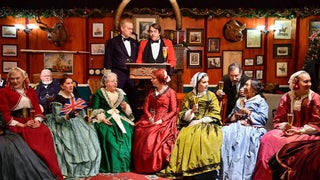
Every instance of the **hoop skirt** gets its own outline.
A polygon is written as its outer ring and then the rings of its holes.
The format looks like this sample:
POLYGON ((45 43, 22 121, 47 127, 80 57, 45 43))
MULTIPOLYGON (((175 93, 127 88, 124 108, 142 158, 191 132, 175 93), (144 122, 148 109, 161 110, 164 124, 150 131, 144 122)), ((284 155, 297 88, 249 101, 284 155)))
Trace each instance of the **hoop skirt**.
POLYGON ((80 111, 78 116, 65 121, 64 117, 59 115, 62 107, 62 103, 52 102, 53 114, 48 114, 46 123, 52 132, 58 159, 59 164, 63 175, 69 177, 85 177, 94 176, 99 173, 99 169, 101 158, 101 152, 98 137, 93 125, 88 125, 84 118, 83 118, 85 114, 84 110, 80 111))
POLYGON ((8 130, 6 130, 6 133, 0 137, 0 179, 3 180, 13 180, 11 179, 20 180, 56 180, 57 178, 52 174, 50 170, 46 165, 30 148, 26 143, 19 135, 8 130))

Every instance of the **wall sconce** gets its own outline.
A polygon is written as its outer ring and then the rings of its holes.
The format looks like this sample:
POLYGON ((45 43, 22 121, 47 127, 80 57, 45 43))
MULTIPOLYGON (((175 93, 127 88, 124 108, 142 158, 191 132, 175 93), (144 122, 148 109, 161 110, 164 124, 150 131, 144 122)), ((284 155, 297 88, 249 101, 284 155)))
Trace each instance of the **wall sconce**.
POLYGON ((263 33, 266 34, 270 31, 266 28, 266 26, 265 25, 258 25, 260 26, 255 27, 263 33))
POLYGON ((38 26, 34 24, 28 24, 25 26, 21 24, 15 24, 15 28, 19 31, 19 30, 23 30, 24 32, 28 34, 34 29, 38 28, 38 26))
POLYGON ((274 32, 280 29, 279 27, 275 25, 271 25, 268 30, 265 25, 260 25, 255 28, 259 30, 263 33, 266 34, 268 34, 270 30, 274 32))

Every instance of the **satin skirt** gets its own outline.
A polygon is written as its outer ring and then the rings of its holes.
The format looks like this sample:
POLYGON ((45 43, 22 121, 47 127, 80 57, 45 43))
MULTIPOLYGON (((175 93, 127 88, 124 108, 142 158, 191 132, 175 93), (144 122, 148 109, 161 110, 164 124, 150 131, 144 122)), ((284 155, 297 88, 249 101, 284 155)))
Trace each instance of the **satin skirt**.
POLYGON ((191 126, 183 127, 179 133, 172 152, 171 154, 169 163, 167 167, 161 171, 157 175, 164 177, 179 179, 188 176, 193 176, 204 173, 220 169, 221 157, 220 153, 221 149, 222 141, 222 133, 221 126, 215 124, 209 123, 201 123, 191 126))
POLYGON ((11 179, 20 180, 56 180, 57 178, 52 174, 50 170, 44 162, 35 154, 21 137, 15 133, 8 130, 7 129, 5 135, 0 136, 0 179, 3 180, 13 180, 11 179))

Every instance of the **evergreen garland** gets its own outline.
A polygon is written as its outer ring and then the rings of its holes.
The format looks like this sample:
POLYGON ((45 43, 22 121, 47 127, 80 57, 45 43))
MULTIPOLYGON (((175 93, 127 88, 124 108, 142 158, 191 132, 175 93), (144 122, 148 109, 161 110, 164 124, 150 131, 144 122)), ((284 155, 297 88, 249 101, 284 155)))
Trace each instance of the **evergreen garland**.
POLYGON ((315 32, 309 37, 310 41, 309 46, 306 56, 305 60, 305 64, 304 67, 311 61, 317 61, 319 64, 320 58, 320 32, 315 32))
MULTIPOLYGON (((291 19, 294 18, 302 18, 310 16, 320 16, 320 8, 310 7, 305 7, 303 8, 279 9, 245 9, 241 8, 235 9, 209 9, 187 8, 181 8, 181 15, 184 16, 194 18, 196 19, 201 18, 230 17, 246 17, 250 18, 271 17, 291 19)), ((116 10, 101 8, 88 9, 88 8, 61 9, 21 9, 6 7, 0 7, 0 17, 4 18, 8 16, 19 17, 23 17, 34 18, 35 16, 52 17, 56 15, 56 12, 63 11, 63 17, 81 17, 102 18, 108 16, 113 16, 116 10)), ((122 15, 131 16, 134 14, 147 14, 158 15, 161 17, 166 18, 164 17, 175 18, 174 13, 172 8, 161 9, 153 8, 134 8, 132 9, 125 9, 122 15)))

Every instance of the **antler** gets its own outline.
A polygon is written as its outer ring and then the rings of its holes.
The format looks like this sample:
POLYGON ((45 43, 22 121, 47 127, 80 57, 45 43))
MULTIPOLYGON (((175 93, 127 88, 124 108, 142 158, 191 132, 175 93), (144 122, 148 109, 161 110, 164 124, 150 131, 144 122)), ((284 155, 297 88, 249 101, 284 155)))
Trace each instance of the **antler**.
MULTIPOLYGON (((41 23, 40 16, 41 15, 37 15, 36 17, 35 15, 35 19, 38 24, 41 24, 45 26, 45 28, 47 28, 48 30, 49 26, 48 25, 42 22, 41 23)), ((41 26, 40 27, 41 29, 41 26)))

